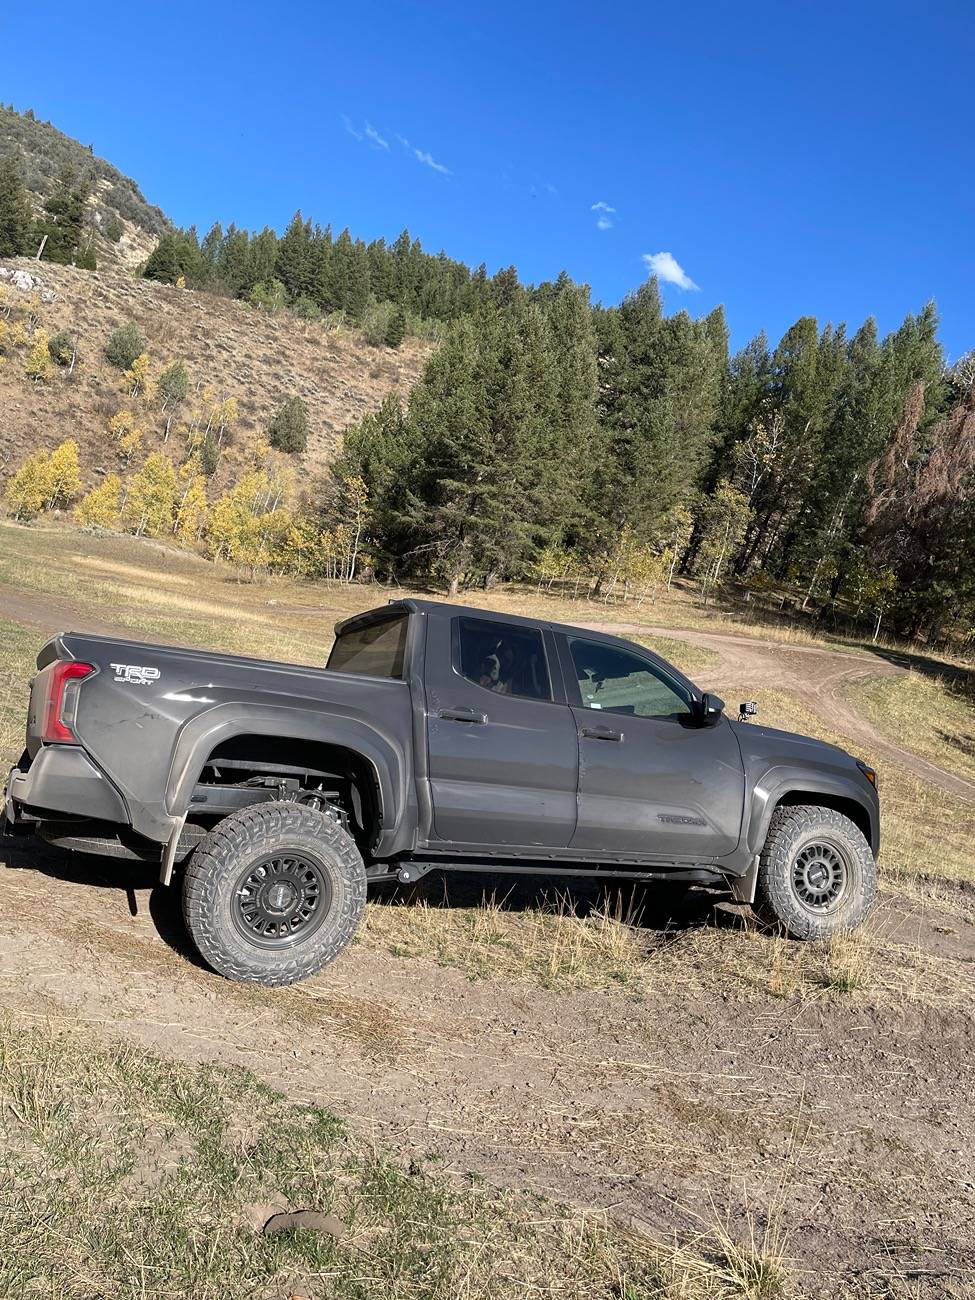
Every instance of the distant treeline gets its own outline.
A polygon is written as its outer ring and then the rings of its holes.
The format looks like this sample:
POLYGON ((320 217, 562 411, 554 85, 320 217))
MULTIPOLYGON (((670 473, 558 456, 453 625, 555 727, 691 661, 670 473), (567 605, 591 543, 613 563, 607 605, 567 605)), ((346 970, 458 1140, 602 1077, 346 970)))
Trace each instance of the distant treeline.
POLYGON ((270 285, 291 306, 364 320, 377 302, 444 327, 443 343, 405 404, 395 397, 348 432, 335 475, 363 481, 368 492, 366 548, 380 575, 442 578, 451 588, 512 578, 645 590, 680 573, 698 578, 706 594, 728 581, 790 590, 801 609, 879 631, 884 624, 911 636, 975 635, 975 371, 970 358, 947 368, 931 303, 883 339, 872 318, 855 331, 801 317, 773 348, 761 334, 733 357, 721 308, 696 321, 685 310, 666 317, 653 280, 615 307, 592 306, 586 289, 562 274, 556 282, 526 287, 511 267, 494 275, 424 251, 405 231, 391 246, 317 228, 297 214, 283 235, 215 229, 200 243, 191 231, 163 237, 145 272, 259 300, 270 285))
POLYGON ((586 290, 564 277, 531 292, 512 282, 505 297, 481 304, 454 324, 405 404, 395 397, 348 432, 336 475, 360 478, 369 493, 367 546, 381 575, 442 578, 452 589, 509 577, 647 591, 681 573, 696 576, 706 593, 733 579, 756 591, 774 586, 794 592, 794 604, 876 633, 883 623, 909 635, 970 637, 975 618, 975 367, 967 361, 946 370, 930 304, 882 340, 872 319, 853 334, 804 316, 771 348, 763 335, 730 358, 722 310, 695 321, 685 311, 666 317, 652 280, 618 307, 591 309, 586 290))
POLYGON ((298 212, 280 237, 268 227, 255 235, 231 225, 226 231, 217 223, 200 241, 194 229, 164 235, 146 263, 144 275, 174 284, 181 279, 191 288, 205 288, 268 307, 289 307, 300 315, 313 316, 340 313, 351 323, 362 323, 372 305, 388 303, 403 311, 415 328, 419 322, 448 323, 507 292, 519 282, 513 267, 489 279, 484 265, 474 270, 442 253, 431 256, 405 229, 391 245, 381 238, 368 243, 353 237, 347 229, 334 236, 331 228, 314 225, 298 212))

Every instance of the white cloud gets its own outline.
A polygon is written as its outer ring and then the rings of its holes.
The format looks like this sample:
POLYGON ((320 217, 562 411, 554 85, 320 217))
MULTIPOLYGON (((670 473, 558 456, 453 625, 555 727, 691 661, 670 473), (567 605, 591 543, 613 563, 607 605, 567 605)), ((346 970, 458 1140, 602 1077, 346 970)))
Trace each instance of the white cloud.
POLYGON ((414 153, 416 157, 420 162, 436 171, 446 175, 450 174, 448 168, 435 160, 429 152, 418 149, 414 149, 414 153))
POLYGON ((444 165, 436 161, 429 152, 413 146, 404 136, 397 134, 396 138, 406 151, 413 155, 419 162, 444 175, 451 175, 450 170, 444 165))
POLYGON ((650 274, 655 276, 663 282, 673 284, 684 290, 698 290, 699 286, 691 279, 670 252, 664 251, 654 254, 643 254, 643 260, 650 274))
POLYGON ((366 121, 364 131, 367 138, 375 145, 385 150, 389 150, 389 144, 387 140, 381 136, 379 132, 366 121))
POLYGON ((341 118, 344 128, 352 137, 361 142, 364 138, 363 134, 357 129, 346 114, 342 114, 341 118))
POLYGON ((614 223, 611 218, 616 212, 616 208, 604 201, 600 200, 592 204, 590 210, 598 214, 596 224, 597 230, 604 231, 611 229, 614 223))

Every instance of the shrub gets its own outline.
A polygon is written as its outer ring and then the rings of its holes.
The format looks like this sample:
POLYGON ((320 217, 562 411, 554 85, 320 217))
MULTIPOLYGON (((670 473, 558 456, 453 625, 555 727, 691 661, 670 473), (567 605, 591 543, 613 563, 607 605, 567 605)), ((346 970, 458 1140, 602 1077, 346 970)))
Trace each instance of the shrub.
POLYGON ((185 363, 181 360, 176 360, 163 370, 159 377, 157 384, 157 393, 164 406, 177 405, 187 397, 189 389, 189 375, 185 363))
POLYGON ((392 303, 385 302, 371 304, 363 314, 361 329, 366 340, 370 345, 378 347, 385 344, 392 319, 396 309, 392 303))
POLYGON ((110 242, 118 244, 124 232, 122 224, 118 217, 115 213, 110 212, 104 225, 104 235, 110 242))
POLYGON ((62 330, 48 341, 48 351, 51 358, 58 366, 63 367, 69 366, 73 359, 77 362, 76 341, 68 330, 62 330))
POLYGON ((317 303, 307 295, 300 295, 291 306, 291 313, 300 319, 307 320, 318 320, 322 316, 317 303))
POLYGON ((50 379, 52 372, 52 364, 49 349, 49 342, 47 332, 42 328, 38 327, 33 336, 33 341, 26 360, 26 374, 36 383, 43 383, 50 379))
POLYGON ((281 451, 289 453, 303 452, 306 448, 309 429, 307 408, 301 397, 295 396, 285 402, 267 425, 267 434, 271 445, 281 451))
POLYGON ((259 282, 253 286, 248 296, 249 303, 258 308, 273 313, 284 307, 286 299, 286 292, 283 284, 276 279, 269 282, 259 282))
POLYGON ((110 362, 119 369, 125 371, 130 369, 135 361, 147 350, 147 342, 135 323, 128 322, 114 329, 105 347, 105 355, 110 362))

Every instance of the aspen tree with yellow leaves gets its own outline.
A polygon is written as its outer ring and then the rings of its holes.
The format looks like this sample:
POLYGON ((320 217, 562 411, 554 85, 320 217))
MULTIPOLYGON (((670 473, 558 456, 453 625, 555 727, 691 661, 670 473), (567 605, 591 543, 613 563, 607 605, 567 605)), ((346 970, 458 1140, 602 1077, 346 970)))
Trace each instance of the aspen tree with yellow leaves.
POLYGON ((108 529, 118 525, 123 495, 122 479, 115 473, 108 475, 103 482, 86 494, 74 509, 74 520, 83 526, 108 529))

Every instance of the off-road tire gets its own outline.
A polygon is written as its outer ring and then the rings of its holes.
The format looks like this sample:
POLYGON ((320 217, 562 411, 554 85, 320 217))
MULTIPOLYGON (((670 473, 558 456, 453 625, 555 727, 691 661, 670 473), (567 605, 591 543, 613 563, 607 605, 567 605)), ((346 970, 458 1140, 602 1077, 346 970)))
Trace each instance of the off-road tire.
POLYGON ((753 909, 761 922, 799 940, 818 940, 856 929, 868 914, 876 894, 876 865, 870 847, 856 823, 832 808, 809 805, 797 805, 775 809, 760 858, 753 909), (843 875, 843 888, 831 899, 828 892, 836 887, 830 873, 843 875), (822 888, 821 901, 816 905, 817 889, 822 888))
POLYGON ((212 968, 229 979, 278 986, 291 984, 315 973, 337 957, 353 938, 365 908, 367 885, 364 865, 353 838, 338 822, 322 812, 291 802, 273 802, 247 808, 222 820, 195 849, 186 870, 181 893, 185 925, 201 957, 212 968), (307 865, 306 875, 318 881, 320 914, 305 932, 263 945, 259 936, 249 934, 240 899, 242 884, 267 861, 300 861, 307 865))

